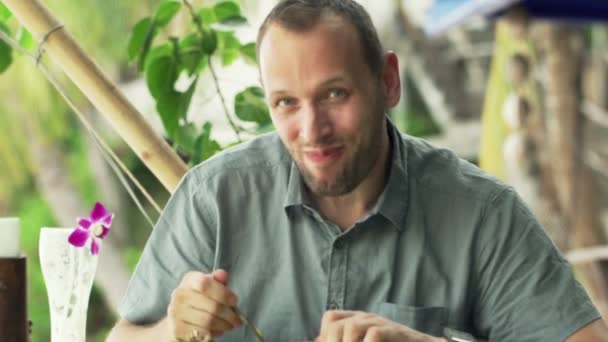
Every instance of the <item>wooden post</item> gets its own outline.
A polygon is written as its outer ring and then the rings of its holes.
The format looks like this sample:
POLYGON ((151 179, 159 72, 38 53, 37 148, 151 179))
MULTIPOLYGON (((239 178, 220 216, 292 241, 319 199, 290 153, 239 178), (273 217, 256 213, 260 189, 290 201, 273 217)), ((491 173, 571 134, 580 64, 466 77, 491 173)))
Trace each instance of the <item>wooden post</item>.
MULTIPOLYGON (((550 24, 545 29, 540 42, 543 46, 545 61, 546 82, 545 82, 547 117, 546 125, 548 142, 547 157, 553 166, 553 178, 557 192, 557 200, 561 209, 566 215, 568 224, 571 228, 570 246, 576 248, 606 244, 606 238, 601 225, 595 192, 597 188, 592 172, 583 160, 585 148, 584 144, 581 109, 582 98, 581 83, 583 40, 581 33, 574 28, 556 24, 550 24)), ((608 315, 608 262, 600 261, 581 266, 587 287, 596 304, 604 316, 608 315)))
POLYGON ((36 0, 1 0, 15 17, 39 40, 46 37, 43 47, 44 51, 53 59, 95 106, 110 122, 116 130, 166 188, 172 193, 175 189, 180 180, 187 170, 187 166, 162 138, 151 127, 142 116, 113 83, 86 54, 43 4, 36 0))
POLYGON ((27 306, 26 256, 14 258, 0 258, 0 336, 4 342, 25 342, 29 341, 28 331, 27 306))

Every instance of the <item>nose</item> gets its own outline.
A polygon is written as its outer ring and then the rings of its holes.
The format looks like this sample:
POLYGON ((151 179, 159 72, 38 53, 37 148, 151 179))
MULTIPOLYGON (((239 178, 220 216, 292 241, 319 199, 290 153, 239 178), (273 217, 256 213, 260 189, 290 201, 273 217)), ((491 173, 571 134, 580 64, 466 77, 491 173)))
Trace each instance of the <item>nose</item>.
POLYGON ((309 104, 304 108, 303 113, 302 124, 300 132, 300 137, 304 143, 312 145, 325 143, 330 139, 333 130, 330 118, 327 112, 320 106, 316 104, 309 104))

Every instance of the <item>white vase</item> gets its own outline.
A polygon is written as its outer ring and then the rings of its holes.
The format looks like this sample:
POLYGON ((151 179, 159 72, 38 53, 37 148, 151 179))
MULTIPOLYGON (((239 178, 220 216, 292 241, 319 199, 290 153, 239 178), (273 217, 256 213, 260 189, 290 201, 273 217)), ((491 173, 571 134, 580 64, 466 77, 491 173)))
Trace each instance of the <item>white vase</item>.
POLYGON ((39 242, 39 250, 40 262, 49 300, 51 324, 51 342, 86 342, 86 321, 88 304, 98 260, 98 255, 92 255, 90 249, 90 240, 84 247, 75 247, 68 242, 68 238, 74 228, 41 228, 39 242))

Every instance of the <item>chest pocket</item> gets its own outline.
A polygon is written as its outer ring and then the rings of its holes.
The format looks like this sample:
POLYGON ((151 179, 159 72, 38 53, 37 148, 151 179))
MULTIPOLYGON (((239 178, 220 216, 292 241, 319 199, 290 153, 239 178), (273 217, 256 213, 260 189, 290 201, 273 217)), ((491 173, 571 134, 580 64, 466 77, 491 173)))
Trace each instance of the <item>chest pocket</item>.
POLYGON ((435 336, 443 336, 443 328, 445 327, 447 320, 447 310, 443 307, 420 307, 408 306, 385 302, 379 304, 374 312, 383 317, 396 322, 423 333, 435 336))

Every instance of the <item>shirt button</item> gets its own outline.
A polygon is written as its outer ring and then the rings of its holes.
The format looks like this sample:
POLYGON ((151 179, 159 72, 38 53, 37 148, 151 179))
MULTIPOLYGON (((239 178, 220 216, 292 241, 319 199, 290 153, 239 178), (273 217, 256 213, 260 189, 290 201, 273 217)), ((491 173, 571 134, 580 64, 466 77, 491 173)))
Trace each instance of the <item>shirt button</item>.
POLYGON ((345 244, 346 243, 342 240, 339 240, 334 243, 334 247, 336 250, 340 250, 344 248, 345 244))
POLYGON ((328 310, 338 310, 339 308, 338 304, 334 302, 332 302, 327 306, 328 310))

